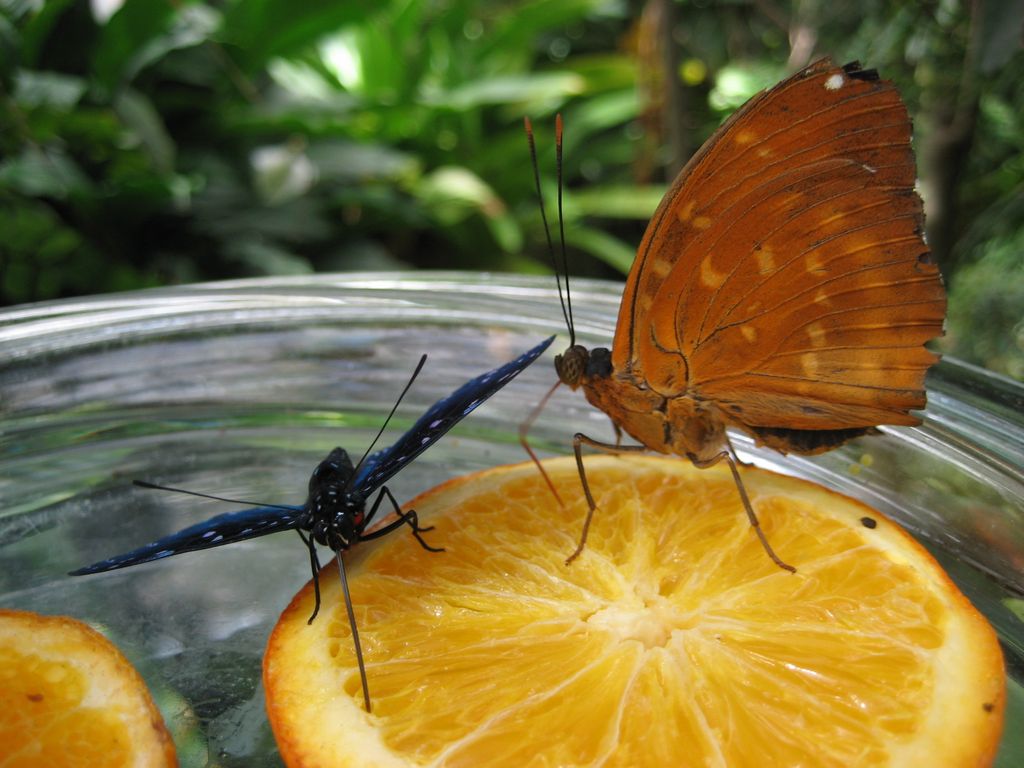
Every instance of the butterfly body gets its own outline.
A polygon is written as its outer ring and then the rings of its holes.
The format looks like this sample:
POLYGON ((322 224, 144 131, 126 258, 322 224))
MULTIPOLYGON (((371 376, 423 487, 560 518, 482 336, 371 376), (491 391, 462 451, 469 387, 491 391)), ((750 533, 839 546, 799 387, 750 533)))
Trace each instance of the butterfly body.
MULTIPOLYGON (((71 575, 88 575, 150 562, 174 555, 220 546, 287 530, 295 530, 310 537, 314 541, 337 552, 345 551, 360 541, 367 525, 373 520, 367 513, 367 496, 362 488, 352 488, 355 470, 348 453, 339 446, 317 465, 310 477, 308 498, 303 506, 280 505, 257 507, 219 515, 133 550, 73 571, 71 575)), ((141 487, 160 487, 138 482, 141 487)))
POLYGON ((924 375, 937 358, 922 345, 942 332, 946 294, 924 241, 922 203, 914 188, 916 169, 910 143, 910 119, 893 85, 854 64, 839 68, 824 59, 752 99, 727 122, 679 174, 648 227, 625 288, 612 355, 614 371, 669 398, 684 396, 714 403, 723 420, 779 447, 787 447, 778 430, 814 431, 861 430, 881 424, 914 425, 920 420, 908 411, 925 407, 924 375))
MULTIPOLYGON (((219 515, 134 550, 74 571, 70 575, 87 575, 136 565, 187 552, 210 548, 286 530, 297 530, 337 552, 346 550, 362 539, 378 537, 381 528, 365 534, 383 498, 387 497, 398 508, 385 485, 387 481, 438 440, 450 429, 533 362, 553 341, 550 337, 516 359, 469 381, 433 405, 391 446, 368 455, 356 467, 343 447, 334 448, 309 476, 307 501, 301 506, 269 505, 219 515), (377 497, 367 512, 368 501, 376 492, 377 497)), ((143 487, 161 487, 138 482, 143 487)))
MULTIPOLYGON (((923 239, 923 206, 914 186, 916 178, 909 116, 894 86, 855 63, 839 68, 824 58, 751 99, 720 127, 677 176, 648 225, 625 285, 611 350, 587 350, 575 344, 555 360, 560 382, 584 390, 586 398, 647 449, 688 457, 701 467, 728 459, 749 516, 771 557, 780 564, 761 533, 735 467, 725 428, 734 427, 779 452, 821 453, 883 425, 915 425, 921 422, 911 411, 925 407, 924 374, 938 358, 923 345, 942 333, 946 300, 941 278, 923 239)), ((577 458, 581 442, 608 450, 622 449, 576 435, 577 458)))
POLYGON ((912 412, 925 406, 924 375, 938 358, 922 345, 942 332, 946 298, 940 276, 923 239, 923 207, 914 187, 916 171, 910 144, 910 119, 893 85, 854 64, 839 68, 824 59, 757 96, 733 115, 681 171, 652 219, 639 248, 623 294, 608 375, 586 375, 579 381, 590 401, 610 414, 616 423, 654 451, 700 454, 702 443, 717 441, 725 425, 738 427, 761 442, 779 450, 813 454, 882 424, 915 425, 920 421, 912 412), (662 436, 649 410, 665 415, 662 436), (688 432, 678 426, 689 418, 700 423, 688 432))
POLYGON ((342 447, 336 447, 317 467, 309 479, 309 493, 298 528, 312 535, 313 540, 337 552, 346 550, 358 542, 368 522, 366 514, 366 498, 359 490, 348 490, 356 470, 347 452, 342 447))
MULTIPOLYGON (((71 572, 73 576, 88 575, 133 566, 188 552, 216 547, 285 530, 296 530, 307 546, 315 593, 315 608, 308 621, 313 622, 320 608, 319 574, 320 568, 315 543, 329 547, 336 555, 358 662, 366 710, 370 712, 370 697, 355 620, 341 554, 361 541, 378 538, 406 524, 425 550, 443 551, 427 544, 421 535, 432 528, 419 526, 416 510, 403 511, 387 486, 387 481, 443 436, 448 431, 522 371, 546 350, 555 337, 550 337, 517 358, 471 380, 432 405, 392 446, 366 455, 355 465, 346 450, 337 446, 316 467, 309 478, 307 499, 302 506, 269 505, 218 515, 146 545, 71 572), (396 518, 367 532, 384 500, 389 502, 396 518)), ((393 408, 391 416, 427 360, 425 354, 393 408)), ((180 490, 138 481, 135 485, 166 490, 180 490)), ((184 490, 189 494, 227 501, 232 500, 184 490)))
POLYGON ((608 414, 616 425, 648 449, 665 454, 674 454, 701 461, 710 461, 726 447, 724 424, 713 403, 704 403, 694 397, 682 396, 666 397, 630 376, 628 372, 615 371, 611 366, 609 350, 602 348, 590 350, 576 344, 556 360, 556 369, 562 382, 574 389, 582 388, 588 402, 608 414), (577 367, 581 372, 577 377, 569 371, 577 367), (571 364, 565 361, 575 358, 571 364))

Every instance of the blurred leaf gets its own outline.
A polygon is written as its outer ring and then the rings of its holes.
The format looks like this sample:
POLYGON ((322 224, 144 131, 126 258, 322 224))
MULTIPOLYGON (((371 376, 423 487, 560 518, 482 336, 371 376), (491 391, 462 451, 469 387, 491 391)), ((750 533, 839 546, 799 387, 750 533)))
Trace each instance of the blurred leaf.
POLYGON ((285 107, 293 105, 313 102, 327 104, 340 101, 340 106, 350 108, 361 102, 354 97, 344 93, 335 73, 325 61, 309 61, 298 59, 282 59, 278 58, 269 63, 267 71, 282 91, 270 93, 268 100, 273 110, 275 102, 285 107))
POLYGON ((101 25, 105 25, 116 12, 125 4, 126 0, 90 0, 89 4, 94 20, 101 25))
POLYGON ((1021 49, 1022 19, 1024 19, 1024 0, 1000 0, 996 2, 979 3, 980 28, 977 32, 978 46, 981 54, 978 58, 977 67, 982 74, 990 75, 1007 64, 1021 49))
MULTIPOLYGON (((3 292, 0 301, 27 300, 172 280, 200 280, 278 270, 372 267, 377 264, 478 269, 541 269, 527 253, 544 253, 521 121, 524 112, 534 118, 546 199, 553 199, 553 113, 564 114, 567 235, 583 257, 573 267, 592 276, 623 275, 632 261, 635 241, 663 191, 633 180, 661 178, 662 119, 668 73, 642 52, 653 39, 636 22, 642 4, 614 0, 340 0, 111 0, 112 16, 95 15, 96 0, 0 0, 0 214, 3 292)), ((1023 2, 896 4, 875 0, 853 5, 676 2, 679 20, 671 35, 683 58, 705 69, 708 77, 689 90, 684 129, 698 140, 752 93, 776 81, 793 62, 829 51, 839 60, 858 58, 897 82, 922 135, 976 90, 981 110, 958 188, 957 253, 977 270, 951 275, 950 338, 985 365, 1013 367, 1021 326, 1013 289, 1024 267, 1012 259, 1024 210, 1023 57, 1014 39, 1023 2)))
MULTIPOLYGON (((1024 278, 1024 231, 1018 226, 1008 225, 1009 232, 1001 236, 991 235, 977 245, 972 261, 959 270, 949 286, 948 329, 943 345, 959 357, 1024 380, 1024 278)), ((1019 207, 1024 207, 1024 192, 1019 192, 1019 207)))
POLYGON ((223 20, 219 11, 205 4, 195 3, 180 5, 171 3, 176 7, 176 11, 163 33, 152 38, 140 49, 130 62, 131 67, 126 76, 132 77, 143 68, 160 60, 167 54, 173 51, 190 48, 207 42, 220 26, 223 20))
POLYGON ((161 174, 170 174, 174 169, 176 148, 172 139, 164 127, 161 117, 147 97, 134 89, 125 89, 119 93, 114 102, 114 110, 124 125, 138 141, 144 149, 153 167, 161 174))
POLYGON ((344 86, 353 92, 374 100, 394 103, 404 91, 404 82, 408 64, 404 59, 399 41, 395 40, 392 34, 394 30, 386 28, 379 22, 370 22, 336 35, 321 48, 325 62, 333 73, 344 86))
MULTIPOLYGON (((4 248, 0 249, 0 290, 13 301, 32 301, 41 296, 75 295, 87 292, 98 273, 110 280, 114 289, 124 289, 139 285, 140 275, 131 265, 119 263, 94 247, 47 205, 39 201, 23 199, 11 205, 0 205, 0 229, 5 235, 4 248)), ((0 195, 0 201, 9 202, 0 195)))
POLYGON ((0 14, 0 88, 12 91, 16 68, 18 64, 20 42, 17 30, 4 15, 0 14))
POLYGON ((233 46, 238 60, 246 70, 251 70, 264 64, 276 56, 285 56, 321 38, 330 32, 351 23, 363 20, 380 8, 380 3, 363 0, 305 0, 299 4, 292 0, 236 0, 226 10, 220 32, 222 41, 233 46))
POLYGON ((1002 600, 1003 605, 1015 615, 1020 622, 1024 623, 1024 599, 1019 598, 1007 597, 1002 600))
POLYGON ((221 24, 221 15, 216 9, 201 3, 179 5, 162 0, 130 0, 121 7, 104 27, 93 59, 94 81, 107 93, 113 92, 122 84, 130 81, 143 69, 161 60, 172 51, 189 48, 207 42, 221 24))
POLYGON ((639 110, 639 99, 635 87, 594 96, 566 111, 565 118, 565 151, 568 153, 578 145, 586 142, 592 135, 629 122, 637 117, 639 110))
POLYGON ((317 170, 305 153, 305 143, 297 140, 281 145, 266 146, 255 149, 250 158, 256 191, 264 204, 275 205, 304 195, 317 180, 317 170))
POLYGON ((512 216, 504 214, 490 217, 485 219, 492 236, 503 252, 508 253, 517 253, 522 250, 524 239, 522 231, 517 222, 512 216))
POLYGON ((114 14, 103 28, 92 62, 93 77, 96 84, 109 93, 132 78, 150 58, 144 53, 148 44, 159 35, 166 33, 174 16, 174 5, 164 0, 129 0, 114 14))
POLYGON ((437 222, 447 227, 454 227, 472 215, 481 214, 491 237, 503 252, 516 252, 522 249, 522 234, 517 223, 509 214, 504 203, 487 184, 465 167, 442 167, 423 177, 414 187, 414 192, 437 222))
POLYGON ((19 106, 25 109, 31 109, 44 106, 55 110, 68 111, 76 105, 88 87, 88 83, 81 78, 54 72, 40 72, 28 70, 19 70, 15 76, 15 87, 14 96, 19 106))
POLYGON ((585 83, 583 79, 574 73, 562 72, 558 73, 542 73, 519 76, 506 76, 477 79, 448 91, 425 91, 422 100, 430 106, 458 110, 469 110, 487 105, 539 101, 560 101, 583 92, 585 83))
POLYGON ((251 238, 242 238, 226 243, 225 250, 228 256, 244 265, 246 275, 300 275, 313 273, 313 268, 307 260, 273 244, 265 241, 251 238))
POLYGON ((666 192, 666 187, 661 185, 647 186, 630 186, 618 187, 606 185, 601 187, 584 188, 573 191, 566 201, 566 206, 574 216, 596 216, 615 219, 636 219, 644 221, 649 220, 666 192))
POLYGON ((5 11, 20 24, 21 41, 20 52, 20 64, 26 68, 37 67, 39 63, 38 58, 47 38, 67 7, 74 4, 75 0, 51 0, 41 3, 27 1, 24 2, 5 3, 5 11))
POLYGON ((0 231, 5 232, 4 251, 9 256, 14 255, 32 260, 38 260, 44 263, 65 257, 81 246, 81 240, 74 231, 67 228, 47 205, 33 200, 15 202, 4 199, 4 205, 0 205, 0 231))
POLYGON ((611 91, 630 91, 636 96, 637 89, 638 67, 635 58, 624 53, 596 55, 595 54, 575 57, 564 66, 585 79, 587 92, 600 93, 611 91))
POLYGON ((310 146, 307 155, 316 168, 321 179, 325 181, 353 182, 370 179, 386 179, 403 180, 409 184, 421 174, 421 165, 415 156, 386 145, 335 141, 320 141, 310 146))
POLYGON ((20 155, 0 163, 0 186, 34 197, 51 197, 57 199, 65 199, 74 194, 82 194, 89 190, 91 185, 88 179, 73 160, 58 150, 50 148, 27 147, 20 155))
POLYGON ((501 9, 481 40, 482 46, 481 57, 525 55, 531 50, 538 36, 550 30, 582 20, 602 9, 624 14, 624 9, 615 9, 605 0, 530 0, 526 2, 510 4, 501 9))
POLYGON ((318 268, 328 271, 381 270, 387 271, 409 269, 411 265, 398 259, 379 242, 367 238, 349 237, 318 262, 318 268))
POLYGON ((479 211, 489 216, 499 215, 504 212, 504 205, 491 188, 470 170, 462 167, 449 166, 439 168, 423 177, 416 186, 415 193, 434 213, 441 220, 448 223, 455 223, 474 211, 479 211))
POLYGON ((995 94, 989 94, 982 97, 979 102, 979 107, 993 138, 997 140, 1000 145, 1008 145, 1024 151, 1024 117, 1005 99, 995 94))
POLYGON ((785 73, 780 67, 764 62, 751 63, 750 62, 722 67, 718 72, 712 89, 708 98, 709 103, 712 108, 721 112, 730 113, 741 106, 755 94, 777 82, 785 73))
POLYGON ((636 252, 635 248, 601 230, 584 226, 574 226, 566 230, 566 240, 568 244, 592 255, 613 268, 623 275, 627 274, 632 264, 636 252))
POLYGON ((293 199, 274 206, 262 206, 251 190, 244 184, 232 168, 216 157, 207 157, 202 160, 202 171, 208 184, 194 196, 192 208, 195 214, 193 225, 197 231, 210 235, 225 243, 244 237, 260 237, 275 241, 297 243, 309 243, 328 239, 332 233, 331 225, 326 216, 324 201, 310 196, 293 199))

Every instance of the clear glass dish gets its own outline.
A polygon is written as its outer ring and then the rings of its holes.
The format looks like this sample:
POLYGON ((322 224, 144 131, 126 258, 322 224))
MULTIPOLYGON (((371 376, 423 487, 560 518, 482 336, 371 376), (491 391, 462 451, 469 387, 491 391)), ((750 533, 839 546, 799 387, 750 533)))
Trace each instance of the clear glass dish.
MULTIPOLYGON (((457 273, 382 273, 236 281, 29 305, 0 311, 0 606, 75 616, 102 628, 141 670, 173 729, 183 766, 280 766, 264 711, 259 665, 267 636, 281 610, 310 575, 299 537, 284 534, 91 577, 69 578, 66 571, 123 551, 226 510, 222 503, 134 488, 134 478, 264 502, 302 503, 309 471, 336 444, 357 454, 365 448, 424 351, 429 362, 382 439, 394 439, 431 403, 471 377, 513 357, 551 333, 564 332, 553 279, 457 273)), ((1024 765, 1024 700, 1024 524, 1024 387, 947 359, 930 374, 926 422, 919 428, 890 429, 817 458, 783 457, 734 439, 744 458, 789 474, 800 475, 866 501, 902 523, 930 549, 1001 634, 1010 680, 1010 702, 998 766, 1024 765)), ((401 501, 454 475, 525 458, 516 439, 517 426, 555 379, 550 358, 565 346, 562 338, 543 357, 388 484, 401 501)), ((574 431, 610 440, 608 420, 562 387, 530 435, 541 454, 569 453, 574 431)), ((581 343, 608 346, 614 330, 621 284, 576 280, 573 297, 581 343)))

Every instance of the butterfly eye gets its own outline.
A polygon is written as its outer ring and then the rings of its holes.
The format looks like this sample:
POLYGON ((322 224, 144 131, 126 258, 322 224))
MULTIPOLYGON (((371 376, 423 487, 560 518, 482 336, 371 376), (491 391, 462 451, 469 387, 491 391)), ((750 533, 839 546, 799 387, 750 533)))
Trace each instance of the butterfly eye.
POLYGON ((610 351, 605 348, 596 348, 589 353, 589 358, 585 358, 585 370, 588 377, 604 378, 610 376, 613 370, 610 351))

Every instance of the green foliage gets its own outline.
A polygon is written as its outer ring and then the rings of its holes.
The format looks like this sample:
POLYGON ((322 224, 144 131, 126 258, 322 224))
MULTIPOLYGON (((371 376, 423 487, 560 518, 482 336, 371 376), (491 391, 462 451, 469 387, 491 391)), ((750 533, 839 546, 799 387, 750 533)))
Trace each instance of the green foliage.
POLYGON ((3 302, 17 302, 139 285, 227 276, 412 265, 453 268, 542 269, 524 250, 541 239, 521 120, 523 114, 547 116, 578 98, 599 105, 576 130, 577 141, 626 124, 636 113, 631 59, 620 53, 578 58, 577 66, 549 67, 539 49, 545 39, 570 26, 618 18, 618 10, 599 0, 437 3, 426 0, 366 3, 256 1, 220 4, 129 0, 106 18, 95 17, 85 2, 5 3, 12 24, 0 38, 11 42, 0 100, 5 131, 0 140, 0 218, 16 234, 4 243, 0 269, 3 302))
POLYGON ((299 3, 276 0, 0 1, 0 304, 175 282, 248 275, 412 266, 496 270, 546 270, 547 254, 522 127, 524 114, 536 120, 545 199, 551 212, 554 199, 553 114, 565 115, 566 231, 574 272, 622 276, 672 172, 665 167, 694 149, 746 98, 811 58, 860 59, 897 81, 916 119, 923 186, 946 170, 960 187, 959 201, 932 240, 950 284, 955 353, 1020 374, 1024 353, 1020 352, 1021 209, 1024 59, 1013 30, 1022 0, 973 6, 956 0, 935 4, 867 2, 847 8, 822 0, 775 4, 600 0, 311 0, 299 3), (945 137, 963 115, 971 117, 965 150, 933 163, 928 144, 945 137), (679 137, 664 130, 660 108, 675 89, 686 107, 679 137), (662 29, 671 23, 682 77, 667 72, 662 29), (971 305, 980 300, 1002 308, 1007 327, 996 330, 971 305))
POLYGON ((1024 188, 1019 183, 1013 195, 1002 199, 994 207, 979 214, 974 228, 985 231, 974 243, 970 237, 965 238, 964 247, 968 252, 951 288, 948 315, 948 336, 943 347, 960 358, 1024 380, 1024 225, 1024 188))

